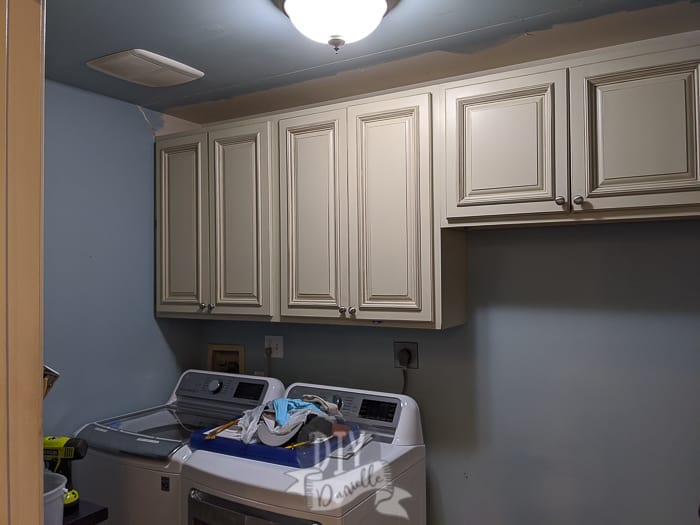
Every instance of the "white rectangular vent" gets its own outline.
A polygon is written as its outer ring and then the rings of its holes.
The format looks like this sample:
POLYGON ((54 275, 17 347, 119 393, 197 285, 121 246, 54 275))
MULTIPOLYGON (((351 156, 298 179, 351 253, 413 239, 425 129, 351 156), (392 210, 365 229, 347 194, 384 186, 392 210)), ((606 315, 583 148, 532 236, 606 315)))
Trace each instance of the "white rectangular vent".
POLYGON ((105 56, 87 62, 88 67, 104 73, 131 82, 150 87, 164 87, 182 84, 198 79, 204 76, 203 72, 169 58, 141 49, 133 49, 105 56))

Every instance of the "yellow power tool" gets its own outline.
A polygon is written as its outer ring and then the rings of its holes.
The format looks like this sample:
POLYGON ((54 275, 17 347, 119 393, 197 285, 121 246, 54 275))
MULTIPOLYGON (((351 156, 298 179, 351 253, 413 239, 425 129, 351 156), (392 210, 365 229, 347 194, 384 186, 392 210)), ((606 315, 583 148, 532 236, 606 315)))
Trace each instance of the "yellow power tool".
POLYGON ((48 469, 61 474, 67 478, 67 491, 64 495, 64 512, 70 512, 78 507, 79 499, 79 493, 72 487, 71 470, 71 461, 82 459, 87 454, 88 444, 84 439, 61 436, 44 436, 44 451, 43 458, 48 469))

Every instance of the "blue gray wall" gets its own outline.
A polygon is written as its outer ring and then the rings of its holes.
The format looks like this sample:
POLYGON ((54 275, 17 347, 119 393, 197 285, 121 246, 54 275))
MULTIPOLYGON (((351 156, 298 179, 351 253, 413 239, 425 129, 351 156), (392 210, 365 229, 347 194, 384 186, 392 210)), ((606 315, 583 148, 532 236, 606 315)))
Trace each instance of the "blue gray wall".
POLYGON ((63 374, 45 402, 45 432, 68 433, 81 423, 163 401, 181 369, 206 363, 206 343, 244 343, 248 371, 263 370, 263 335, 285 336, 285 359, 273 361, 273 373, 287 383, 302 380, 394 391, 400 389, 400 375, 392 366, 392 341, 418 341, 421 368, 409 374, 409 391, 421 404, 428 455, 430 525, 475 524, 490 525, 695 524, 700 492, 700 222, 687 221, 470 232, 469 238, 469 316, 465 326, 439 332, 391 329, 234 322, 155 321, 153 315, 153 141, 150 128, 134 106, 48 82, 46 106, 46 223, 45 360, 63 374))
POLYGON ((199 335, 197 322, 155 321, 154 316, 154 163, 152 130, 136 106, 49 81, 46 85, 45 120, 45 225, 44 360, 62 375, 44 402, 44 431, 48 434, 66 434, 74 431, 79 424, 165 401, 181 369, 190 366, 196 358, 193 349, 199 335))
POLYGON ((263 368, 262 348, 265 334, 285 336, 285 359, 273 361, 272 372, 287 384, 299 380, 398 391, 401 376, 393 367, 393 340, 419 342, 420 369, 409 372, 409 391, 421 405, 428 460, 430 524, 466 524, 499 525, 696 524, 700 489, 700 222, 668 222, 487 231, 469 233, 468 281, 470 310, 467 325, 437 333, 396 329, 210 322, 205 335, 208 342, 245 344, 250 370, 263 368))

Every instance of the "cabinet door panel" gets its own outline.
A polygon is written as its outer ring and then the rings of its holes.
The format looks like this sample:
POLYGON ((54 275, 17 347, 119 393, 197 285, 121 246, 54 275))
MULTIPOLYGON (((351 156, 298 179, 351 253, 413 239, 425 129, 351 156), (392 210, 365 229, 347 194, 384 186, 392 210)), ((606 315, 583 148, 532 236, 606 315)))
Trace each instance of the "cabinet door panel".
POLYGON ((208 282, 208 207, 206 197, 208 193, 206 144, 206 134, 159 142, 157 148, 157 220, 159 224, 157 258, 158 277, 157 282, 157 311, 165 313, 204 313, 199 304, 208 302, 209 297, 208 282))
POLYGON ((572 194, 583 196, 583 205, 574 207, 575 211, 594 209, 615 209, 700 203, 700 171, 698 167, 698 82, 700 71, 700 47, 666 53, 611 61, 571 68, 572 129, 572 194))
POLYGON ((447 215, 453 218, 568 211, 568 207, 554 203, 557 196, 568 198, 568 183, 566 73, 563 69, 550 72, 526 75, 502 80, 486 81, 453 87, 446 90, 447 190, 447 215))
POLYGON ((349 109, 351 128, 348 159, 351 304, 357 308, 356 319, 432 320, 432 290, 430 160, 430 98, 428 94, 354 106, 349 109))
POLYGON ((280 166, 282 217, 282 314, 292 316, 337 317, 347 291, 346 277, 347 273, 347 239, 344 215, 346 211, 346 119, 344 111, 333 111, 288 119, 280 121, 280 166))
POLYGON ((213 234, 211 251, 212 293, 215 314, 271 315, 270 280, 271 272, 270 221, 270 134, 268 122, 243 126, 211 133, 209 139, 212 170, 210 184, 210 205, 212 210, 210 230, 213 234))

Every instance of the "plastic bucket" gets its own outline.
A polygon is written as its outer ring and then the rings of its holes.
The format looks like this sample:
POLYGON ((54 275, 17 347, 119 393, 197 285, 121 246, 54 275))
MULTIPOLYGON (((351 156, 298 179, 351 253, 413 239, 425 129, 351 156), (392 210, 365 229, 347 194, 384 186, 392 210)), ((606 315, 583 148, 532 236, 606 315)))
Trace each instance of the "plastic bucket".
POLYGON ((62 525, 63 521, 64 501, 63 495, 67 480, 65 476, 56 473, 44 471, 44 525, 62 525))

